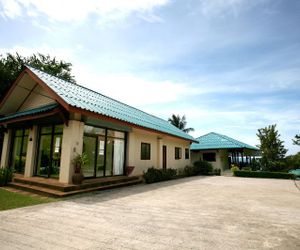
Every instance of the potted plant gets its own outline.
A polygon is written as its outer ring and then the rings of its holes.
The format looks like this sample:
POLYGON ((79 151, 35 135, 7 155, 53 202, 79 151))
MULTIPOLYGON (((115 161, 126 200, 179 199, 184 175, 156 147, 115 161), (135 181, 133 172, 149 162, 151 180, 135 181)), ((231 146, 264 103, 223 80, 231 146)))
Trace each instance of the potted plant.
POLYGON ((82 168, 86 163, 87 165, 88 158, 86 153, 81 153, 83 154, 77 154, 73 160, 72 162, 74 166, 74 173, 72 177, 72 180, 73 184, 78 185, 80 185, 82 182, 84 178, 84 176, 82 172, 82 168))

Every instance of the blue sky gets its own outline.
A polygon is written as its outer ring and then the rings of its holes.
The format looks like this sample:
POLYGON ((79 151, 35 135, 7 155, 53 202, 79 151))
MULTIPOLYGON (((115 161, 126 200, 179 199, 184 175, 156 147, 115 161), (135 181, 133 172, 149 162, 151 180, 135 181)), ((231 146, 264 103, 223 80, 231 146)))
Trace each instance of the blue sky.
POLYGON ((37 52, 47 53, 73 63, 73 72, 77 80, 81 84, 165 119, 176 113, 187 117, 188 125, 196 128, 192 135, 196 137, 212 131, 222 133, 253 145, 258 144, 256 134, 258 128, 276 123, 282 138, 290 154, 298 152, 300 147, 292 145, 292 139, 296 133, 300 133, 300 0, 188 0, 182 1, 154 0, 82 1, 60 0, 45 1, 35 0, 0 0, 0 53, 17 52, 24 56, 37 52))

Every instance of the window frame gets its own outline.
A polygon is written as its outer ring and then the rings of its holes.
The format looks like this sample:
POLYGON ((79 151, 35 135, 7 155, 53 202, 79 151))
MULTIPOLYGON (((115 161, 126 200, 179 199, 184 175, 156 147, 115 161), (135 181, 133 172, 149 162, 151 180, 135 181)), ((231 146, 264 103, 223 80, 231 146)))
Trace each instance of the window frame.
POLYGON ((185 159, 187 159, 185 160, 190 159, 190 152, 189 148, 185 148, 185 159))
POLYGON ((141 148, 140 159, 143 160, 151 160, 151 144, 149 143, 141 142, 141 148), (143 150, 145 149, 145 145, 147 147, 145 153, 143 150))
POLYGON ((202 153, 202 157, 203 161, 212 162, 216 162, 216 153, 214 152, 205 152, 207 153, 202 153), (210 157, 206 158, 208 157, 205 157, 205 155, 210 157))
POLYGON ((182 159, 182 148, 180 147, 175 147, 175 160, 179 160, 182 159))

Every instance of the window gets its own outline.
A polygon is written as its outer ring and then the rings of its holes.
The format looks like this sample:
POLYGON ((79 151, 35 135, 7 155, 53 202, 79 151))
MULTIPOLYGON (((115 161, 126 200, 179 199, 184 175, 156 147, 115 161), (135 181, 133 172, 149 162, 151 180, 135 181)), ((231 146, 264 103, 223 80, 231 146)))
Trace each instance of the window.
POLYGON ((216 154, 214 153, 203 153, 203 160, 206 161, 211 162, 215 162, 216 160, 216 154))
POLYGON ((17 129, 19 130, 14 130, 12 142, 12 146, 10 158, 10 166, 12 166, 15 172, 23 174, 24 172, 25 164, 26 160, 27 148, 28 139, 29 131, 28 129, 17 129))
POLYGON ((182 157, 182 149, 178 147, 175 147, 175 159, 181 159, 182 157))
POLYGON ((185 159, 189 159, 189 149, 187 147, 185 150, 185 159))
POLYGON ((141 160, 150 160, 150 156, 151 146, 149 143, 141 143, 141 160))

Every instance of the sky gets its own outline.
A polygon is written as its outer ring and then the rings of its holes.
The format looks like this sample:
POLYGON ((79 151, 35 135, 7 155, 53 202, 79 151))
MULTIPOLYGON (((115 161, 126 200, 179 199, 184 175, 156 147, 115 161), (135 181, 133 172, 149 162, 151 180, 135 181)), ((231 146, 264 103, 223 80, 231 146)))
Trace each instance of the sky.
POLYGON ((185 115, 189 126, 196 130, 190 134, 195 137, 211 132, 224 134, 254 146, 259 144, 256 134, 258 129, 275 123, 290 155, 300 151, 300 147, 293 145, 292 139, 300 130, 300 0, 119 0, 86 0, 82 1, 64 0, 41 1, 37 0, 0 0, 0 55, 17 52, 25 57, 37 52, 44 53, 73 64, 72 71, 77 83, 167 120, 173 114, 185 115))

